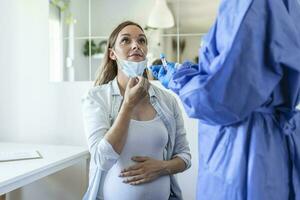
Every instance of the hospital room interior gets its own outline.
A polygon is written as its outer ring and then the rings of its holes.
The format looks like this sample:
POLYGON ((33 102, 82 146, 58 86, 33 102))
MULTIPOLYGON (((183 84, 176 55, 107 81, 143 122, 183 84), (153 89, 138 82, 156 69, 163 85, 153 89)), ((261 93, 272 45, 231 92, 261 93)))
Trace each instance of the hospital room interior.
MULTIPOLYGON (((148 60, 152 61, 160 57, 160 53, 165 53, 167 59, 181 62, 186 59, 196 62, 198 49, 200 45, 201 38, 208 30, 215 18, 219 1, 215 0, 124 0, 120 1, 100 0, 4 0, 0 2, 1 18, 1 75, 1 96, 0 151, 8 152, 1 147, 9 147, 16 145, 16 151, 27 150, 32 145, 38 145, 79 146, 87 148, 82 119, 81 106, 81 97, 93 84, 96 71, 100 64, 108 36, 115 26, 126 20, 131 20, 141 25, 145 30, 148 40, 148 60), (171 17, 169 24, 161 24, 162 28, 148 27, 149 18, 154 9, 167 9, 164 17, 171 17), (18 143, 30 145, 23 147, 18 147, 18 143)), ((81 161, 34 181, 29 180, 26 185, 5 192, 6 172, 2 170, 1 165, 9 164, 4 162, 0 164, 0 184, 2 199, 13 200, 41 199, 48 200, 70 200, 81 199, 87 187, 88 179, 87 159, 81 161)), ((192 156, 192 167, 177 176, 185 199, 190 200, 195 199, 197 171, 197 120, 189 119, 184 113, 184 121, 192 156)), ((16 165, 21 161, 20 166, 15 169, 17 171, 33 160, 11 161, 16 165)), ((154 79, 153 84, 159 85, 154 79)))
MULTIPOLYGON (((201 45, 201 39, 209 30, 216 18, 220 0, 76 0, 0 0, 0 41, 0 64, 1 68, 0 79, 1 83, 0 116, 0 200, 81 200, 88 189, 90 157, 83 120, 82 107, 82 96, 93 87, 98 68, 103 60, 109 36, 116 26, 125 21, 133 21, 142 27, 147 38, 148 51, 147 56, 148 66, 160 59, 163 52, 166 60, 181 63, 187 60, 198 64, 198 50, 201 45)), ((151 84, 168 92, 176 98, 182 115, 191 157, 191 166, 186 170, 176 175, 184 200, 196 200, 198 161, 198 121, 187 116, 182 104, 175 94, 165 89, 155 77, 148 73, 148 78, 151 84)))

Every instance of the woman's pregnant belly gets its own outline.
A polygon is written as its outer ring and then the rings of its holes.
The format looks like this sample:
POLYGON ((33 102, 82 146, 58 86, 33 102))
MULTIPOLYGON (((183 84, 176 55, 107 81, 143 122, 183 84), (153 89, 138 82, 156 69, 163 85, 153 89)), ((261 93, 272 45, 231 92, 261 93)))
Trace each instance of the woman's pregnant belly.
POLYGON ((106 177, 103 190, 104 194, 104 200, 168 200, 170 193, 170 176, 163 176, 158 178, 151 182, 138 185, 132 185, 123 183, 124 178, 119 177, 120 171, 125 168, 119 163, 116 163, 109 171, 106 177))
POLYGON ((119 177, 120 172, 124 169, 137 163, 130 159, 134 156, 147 156, 159 160, 163 160, 163 152, 168 140, 168 133, 162 121, 157 117, 154 119, 146 122, 131 120, 129 127, 127 140, 119 159, 108 172, 105 179, 103 190, 104 200, 168 200, 170 193, 170 176, 162 176, 150 182, 137 185, 131 185, 122 181, 129 177, 119 177))

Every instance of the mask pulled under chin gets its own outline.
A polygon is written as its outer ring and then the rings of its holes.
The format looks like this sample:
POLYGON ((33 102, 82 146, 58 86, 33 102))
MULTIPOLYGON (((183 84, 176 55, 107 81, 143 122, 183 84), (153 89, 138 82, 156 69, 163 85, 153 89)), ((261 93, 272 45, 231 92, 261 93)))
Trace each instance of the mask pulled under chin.
POLYGON ((123 73, 126 75, 130 78, 136 77, 138 76, 142 76, 147 66, 147 58, 144 60, 139 62, 135 62, 121 59, 117 59, 118 64, 123 73))

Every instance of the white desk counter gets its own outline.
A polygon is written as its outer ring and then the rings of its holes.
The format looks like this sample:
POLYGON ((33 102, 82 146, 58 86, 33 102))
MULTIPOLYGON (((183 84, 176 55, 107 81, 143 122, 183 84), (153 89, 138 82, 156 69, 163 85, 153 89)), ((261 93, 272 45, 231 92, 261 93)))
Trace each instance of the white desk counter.
POLYGON ((38 159, 34 159, 14 161, 4 162, 0 162, 0 196, 11 191, 21 187, 54 173, 73 165, 81 161, 89 159, 89 153, 86 147, 76 146, 43 145, 30 144, 14 143, 0 143, 0 152, 16 151, 29 150, 35 150, 39 151, 43 158, 38 159))

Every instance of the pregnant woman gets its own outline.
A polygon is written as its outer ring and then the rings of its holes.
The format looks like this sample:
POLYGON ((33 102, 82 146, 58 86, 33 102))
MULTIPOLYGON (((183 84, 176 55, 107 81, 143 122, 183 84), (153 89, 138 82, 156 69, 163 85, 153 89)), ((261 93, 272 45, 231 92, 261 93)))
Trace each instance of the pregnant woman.
POLYGON ((83 199, 88 200, 100 199, 111 200, 139 200, 144 199, 155 200, 182 199, 181 191, 174 175, 189 168, 191 157, 180 109, 175 98, 167 92, 150 84, 146 77, 147 56, 147 39, 142 28, 134 22, 126 21, 117 26, 110 35, 104 58, 95 82, 95 86, 82 99, 85 130, 91 157, 90 164, 89 187, 83 199))

